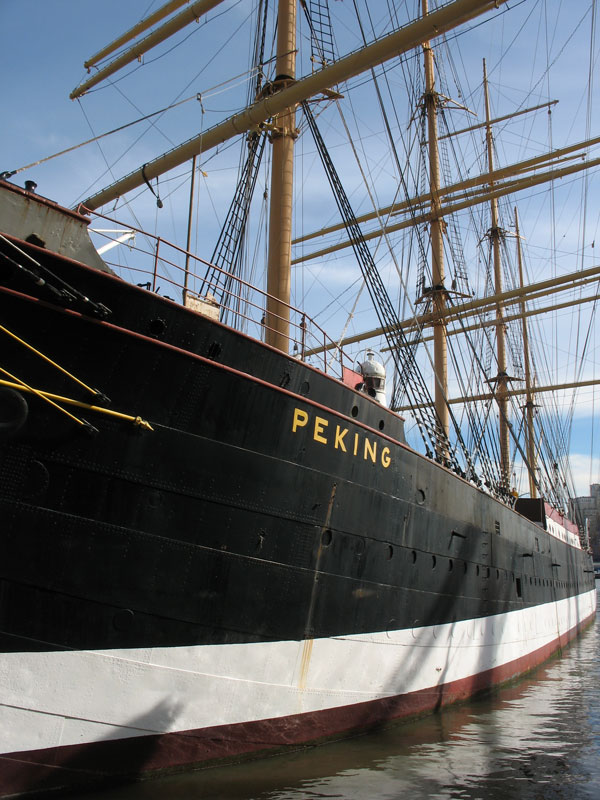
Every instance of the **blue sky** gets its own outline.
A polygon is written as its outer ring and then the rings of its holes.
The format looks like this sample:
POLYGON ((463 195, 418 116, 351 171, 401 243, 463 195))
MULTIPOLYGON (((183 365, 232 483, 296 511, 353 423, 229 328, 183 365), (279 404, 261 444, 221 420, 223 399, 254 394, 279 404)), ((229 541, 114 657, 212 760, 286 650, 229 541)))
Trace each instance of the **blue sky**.
MULTIPOLYGON (((0 7, 3 120, 0 130, 0 170, 12 170, 200 92, 204 101, 190 101, 157 120, 155 125, 144 124, 15 176, 14 180, 35 179, 40 193, 69 206, 122 175, 237 110, 244 102, 247 84, 220 86, 227 76, 245 72, 251 43, 246 20, 254 5, 250 0, 230 0, 210 15, 212 25, 196 24, 145 58, 143 67, 125 70, 126 76, 74 102, 68 94, 85 76, 83 61, 160 4, 149 0, 104 0, 100 4, 67 0, 2 0, 0 7)), ((492 95, 492 116, 559 98, 550 118, 546 111, 500 127, 497 148, 498 164, 504 165, 600 132, 597 107, 587 101, 596 94, 598 42, 593 42, 594 57, 590 69, 591 0, 575 3, 557 0, 529 0, 509 3, 510 12, 487 15, 495 19, 450 39, 444 52, 449 90, 454 90, 453 71, 462 74, 462 104, 482 115, 481 62, 486 57, 492 95)), ((530 280, 595 264, 596 238, 600 249, 600 225, 597 171, 588 177, 585 232, 581 227, 582 181, 563 179, 551 197, 537 189, 520 194, 518 200, 530 280)), ((348 96, 344 111, 361 148, 363 165, 369 169, 379 201, 390 202, 398 180, 383 155, 366 155, 368 144, 383 136, 383 126, 356 87, 348 96)), ((583 375, 598 378, 599 344, 597 326, 591 328, 588 305, 576 325, 556 315, 560 333, 540 344, 547 350, 550 370, 572 377, 579 370, 574 360, 584 337, 588 339, 583 375)), ((571 450, 578 493, 587 493, 588 479, 600 480, 597 390, 580 391, 572 427, 571 450)), ((209 258, 215 233, 235 179, 238 149, 231 148, 223 165, 210 158, 203 166, 198 247, 209 258)), ((181 169, 161 186, 170 201, 158 215, 153 197, 146 190, 138 200, 137 218, 150 228, 160 223, 166 237, 184 244, 181 223, 189 200, 186 174, 181 169)), ((332 301, 357 279, 356 267, 349 255, 328 263, 311 263, 307 278, 294 277, 298 292, 321 308, 328 307, 323 282, 333 280, 332 301)), ((302 144, 299 152, 307 171, 302 180, 302 219, 310 229, 337 218, 315 161, 313 146, 302 144)), ((357 213, 367 208, 358 167, 341 149, 342 133, 339 118, 322 116, 323 130, 333 137, 332 153, 357 213)), ((350 28, 351 0, 335 0, 331 5, 341 54, 359 46, 358 33, 350 28)), ((387 3, 377 0, 369 4, 375 28, 385 28, 387 3)), ((367 328, 367 305, 361 299, 351 325, 355 331, 367 328)), ((397 280, 392 264, 379 247, 378 264, 391 283, 397 280)), ((460 109, 447 111, 455 128, 466 126, 473 117, 460 109)), ((341 313, 324 311, 323 320, 341 329, 341 313)), ((408 123, 410 113, 402 111, 398 132, 408 123)), ((390 91, 404 92, 392 82, 390 91)), ((539 337, 551 336, 541 327, 539 337)), ((569 397, 558 399, 568 406, 569 397)))

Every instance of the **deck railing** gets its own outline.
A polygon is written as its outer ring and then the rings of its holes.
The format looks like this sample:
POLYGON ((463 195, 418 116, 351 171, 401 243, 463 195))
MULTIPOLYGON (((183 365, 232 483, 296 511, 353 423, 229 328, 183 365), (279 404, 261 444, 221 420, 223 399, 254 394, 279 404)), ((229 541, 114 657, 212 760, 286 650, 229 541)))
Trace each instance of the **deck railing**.
MULTIPOLYGON (((95 212, 92 217, 103 222, 91 224, 90 231, 100 238, 98 246, 121 240, 119 247, 107 248, 102 257, 116 273, 141 287, 186 306, 189 310, 211 317, 264 342, 267 329, 266 320, 266 308, 268 293, 235 275, 225 271, 163 238, 123 224, 95 212)), ((289 304, 278 302, 289 310, 289 355, 307 361, 326 372, 342 378, 343 367, 352 369, 352 362, 316 322, 303 311, 289 304)))

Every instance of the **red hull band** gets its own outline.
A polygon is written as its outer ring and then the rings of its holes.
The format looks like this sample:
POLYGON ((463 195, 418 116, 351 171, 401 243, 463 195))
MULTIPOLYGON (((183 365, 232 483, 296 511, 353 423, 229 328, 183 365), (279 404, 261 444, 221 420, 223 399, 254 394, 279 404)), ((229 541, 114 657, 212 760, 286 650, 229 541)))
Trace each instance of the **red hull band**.
POLYGON ((505 682, 538 666, 572 639, 592 621, 592 616, 551 643, 527 655, 506 664, 464 679, 403 695, 320 711, 256 721, 218 726, 197 730, 102 741, 0 755, 0 797, 30 793, 41 793, 114 781, 122 782, 170 770, 180 770, 211 762, 232 762, 263 751, 291 748, 358 730, 374 728, 393 720, 411 717, 437 710, 445 705, 466 699, 481 691, 505 682))

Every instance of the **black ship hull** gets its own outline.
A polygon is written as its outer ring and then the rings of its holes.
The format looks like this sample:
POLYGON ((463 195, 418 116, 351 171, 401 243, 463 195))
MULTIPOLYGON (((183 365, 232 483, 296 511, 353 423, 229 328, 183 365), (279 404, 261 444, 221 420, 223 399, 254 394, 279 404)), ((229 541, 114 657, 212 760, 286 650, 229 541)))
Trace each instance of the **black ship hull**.
POLYGON ((2 341, 6 415, 0 459, 1 558, 0 609, 3 669, 11 675, 3 707, 5 736, 0 764, 0 794, 47 789, 118 775, 136 775, 299 744, 435 708, 523 672, 549 656, 590 620, 595 610, 594 575, 590 555, 547 531, 545 519, 531 520, 405 445, 402 418, 331 376, 216 322, 100 271, 20 240, 19 245, 85 298, 111 310, 110 321, 95 318, 76 302, 66 309, 6 261, 0 288, 0 324, 12 334, 2 341), (55 364, 111 399, 109 409, 90 396, 55 364), (94 409, 62 404, 77 420, 48 403, 48 397, 73 399, 94 409), (21 400, 11 407, 15 385, 21 400), (142 417, 153 430, 134 423, 142 417))

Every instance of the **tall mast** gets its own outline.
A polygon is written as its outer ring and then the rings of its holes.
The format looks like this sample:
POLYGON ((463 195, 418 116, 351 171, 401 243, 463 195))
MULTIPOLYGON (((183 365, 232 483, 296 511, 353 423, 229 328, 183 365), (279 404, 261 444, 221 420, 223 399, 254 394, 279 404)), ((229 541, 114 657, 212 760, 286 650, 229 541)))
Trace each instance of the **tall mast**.
MULTIPOLYGON (((523 352, 524 361, 526 398, 525 409, 526 445, 527 455, 530 497, 537 498, 537 488, 535 479, 536 469, 536 457, 534 435, 534 397, 531 378, 527 322, 525 304, 525 295, 521 300, 523 352)), ((520 287, 524 287, 524 280, 518 214, 517 208, 515 208, 515 224, 520 287)))
MULTIPOLYGON (((289 349, 289 310, 291 274, 292 207, 293 195, 293 161, 294 141, 297 136, 294 105, 278 113, 273 121, 271 186, 267 270, 267 285, 266 342, 287 353, 289 349)), ((275 91, 293 83, 295 79, 296 49, 296 0, 279 0, 277 39, 276 77, 274 83, 275 91)))
POLYGON ((102 190, 87 198, 82 205, 89 210, 94 210, 138 187, 169 170, 190 160, 194 154, 204 153, 233 137, 248 131, 284 110, 327 89, 420 45, 425 40, 436 37, 506 2, 506 0, 454 0, 431 13, 426 18, 422 17, 363 48, 310 75, 275 93, 258 100, 250 107, 234 115, 145 164, 102 190))
MULTIPOLYGON (((510 474, 510 459, 508 413, 508 400, 507 389, 508 377, 506 367, 506 345, 504 313, 503 305, 499 302, 496 306, 496 339, 498 372, 495 380, 496 386, 496 395, 499 412, 500 466, 500 479, 501 489, 508 493, 510 486, 509 478, 510 474)), ((500 251, 500 238, 502 234, 498 220, 498 201, 496 197, 491 198, 491 227, 489 233, 492 243, 494 278, 495 294, 502 294, 501 258, 500 251)), ((485 58, 483 64, 483 74, 486 118, 486 135, 488 166, 490 177, 489 185, 493 189, 494 183, 492 175, 494 170, 493 143, 486 65, 485 58)))
MULTIPOLYGON (((435 89, 435 76, 433 51, 429 40, 423 43, 425 78, 425 90, 424 101, 428 127, 429 175, 431 202, 431 221, 430 226, 432 269, 432 284, 431 291, 434 313, 441 316, 433 325, 434 345, 435 388, 435 406, 437 423, 440 427, 438 441, 437 456, 443 460, 447 455, 447 444, 449 432, 449 413, 447 403, 447 353, 446 326, 442 315, 446 308, 446 290, 444 286, 443 231, 444 222, 440 210, 440 167, 439 163, 437 115, 438 95, 435 89)), ((428 15, 428 0, 422 0, 422 11, 424 17, 428 15)))

